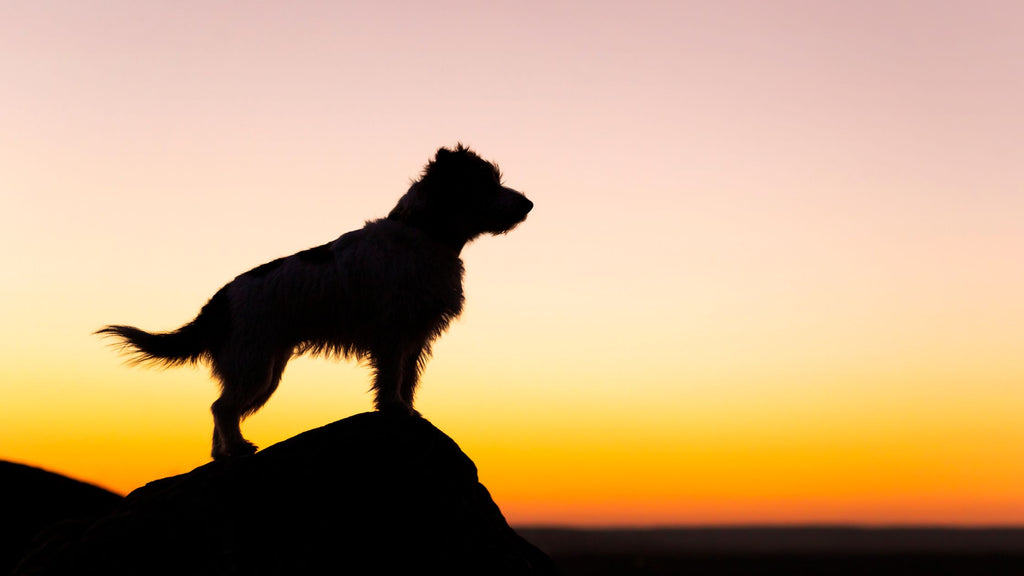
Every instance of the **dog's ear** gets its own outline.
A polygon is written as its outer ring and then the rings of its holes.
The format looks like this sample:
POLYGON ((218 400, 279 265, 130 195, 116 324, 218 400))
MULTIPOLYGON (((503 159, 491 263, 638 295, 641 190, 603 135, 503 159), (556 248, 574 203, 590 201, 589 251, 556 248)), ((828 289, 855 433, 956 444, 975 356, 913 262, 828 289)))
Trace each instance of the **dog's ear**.
POLYGON ((435 157, 435 162, 439 162, 446 158, 453 156, 455 152, 451 150, 446 147, 442 147, 437 150, 435 157))

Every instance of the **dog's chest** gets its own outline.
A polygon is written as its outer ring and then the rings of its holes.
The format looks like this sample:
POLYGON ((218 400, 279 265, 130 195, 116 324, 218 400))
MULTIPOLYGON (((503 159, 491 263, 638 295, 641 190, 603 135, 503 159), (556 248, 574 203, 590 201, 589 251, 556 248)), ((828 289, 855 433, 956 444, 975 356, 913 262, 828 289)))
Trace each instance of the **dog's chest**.
POLYGON ((340 284, 346 287, 344 298, 351 304, 365 308, 389 309, 393 312, 402 311, 420 317, 441 317, 452 318, 461 312, 463 303, 463 263, 456 252, 432 240, 417 231, 387 223, 373 223, 362 231, 342 237, 336 249, 335 273, 340 284))

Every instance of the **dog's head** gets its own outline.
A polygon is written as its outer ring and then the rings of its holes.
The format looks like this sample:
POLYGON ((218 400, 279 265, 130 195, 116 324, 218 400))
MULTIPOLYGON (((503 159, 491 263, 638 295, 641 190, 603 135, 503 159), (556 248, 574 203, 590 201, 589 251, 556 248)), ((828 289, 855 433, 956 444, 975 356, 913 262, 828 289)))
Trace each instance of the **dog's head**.
POLYGON ((485 160, 460 143, 455 149, 441 148, 425 168, 419 180, 415 181, 387 217, 392 220, 397 220, 423 229, 445 241, 461 245, 484 233, 501 234, 509 231, 525 219, 534 204, 521 193, 503 185, 500 171, 496 165, 485 160))

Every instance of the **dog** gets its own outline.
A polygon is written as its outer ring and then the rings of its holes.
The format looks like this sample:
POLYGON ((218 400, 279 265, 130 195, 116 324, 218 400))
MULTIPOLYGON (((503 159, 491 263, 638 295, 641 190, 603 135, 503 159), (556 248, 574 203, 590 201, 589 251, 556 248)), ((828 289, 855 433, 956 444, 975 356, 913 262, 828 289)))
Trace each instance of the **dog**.
POLYGON ((211 407, 214 423, 212 458, 218 459, 255 453, 257 447, 242 436, 240 422, 263 406, 277 388, 288 360, 294 356, 308 354, 366 360, 372 369, 375 409, 418 415, 413 406, 414 394, 433 343, 462 311, 464 300, 462 284, 464 269, 460 254, 464 245, 483 234, 504 235, 524 220, 534 205, 524 194, 503 185, 500 169, 460 143, 453 149, 442 147, 385 218, 375 219, 329 243, 269 262, 242 274, 215 293, 193 321, 172 332, 152 333, 127 325, 109 325, 95 333, 117 339, 134 364, 154 364, 166 367, 207 362, 222 391, 211 407))

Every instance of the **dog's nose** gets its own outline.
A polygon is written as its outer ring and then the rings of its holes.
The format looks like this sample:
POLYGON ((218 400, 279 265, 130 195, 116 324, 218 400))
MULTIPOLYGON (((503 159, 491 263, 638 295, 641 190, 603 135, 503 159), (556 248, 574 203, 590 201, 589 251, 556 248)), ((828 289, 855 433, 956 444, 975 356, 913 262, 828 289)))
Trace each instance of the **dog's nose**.
POLYGON ((533 202, 524 196, 522 196, 522 198, 524 202, 524 214, 528 214, 532 209, 534 205, 533 202))

